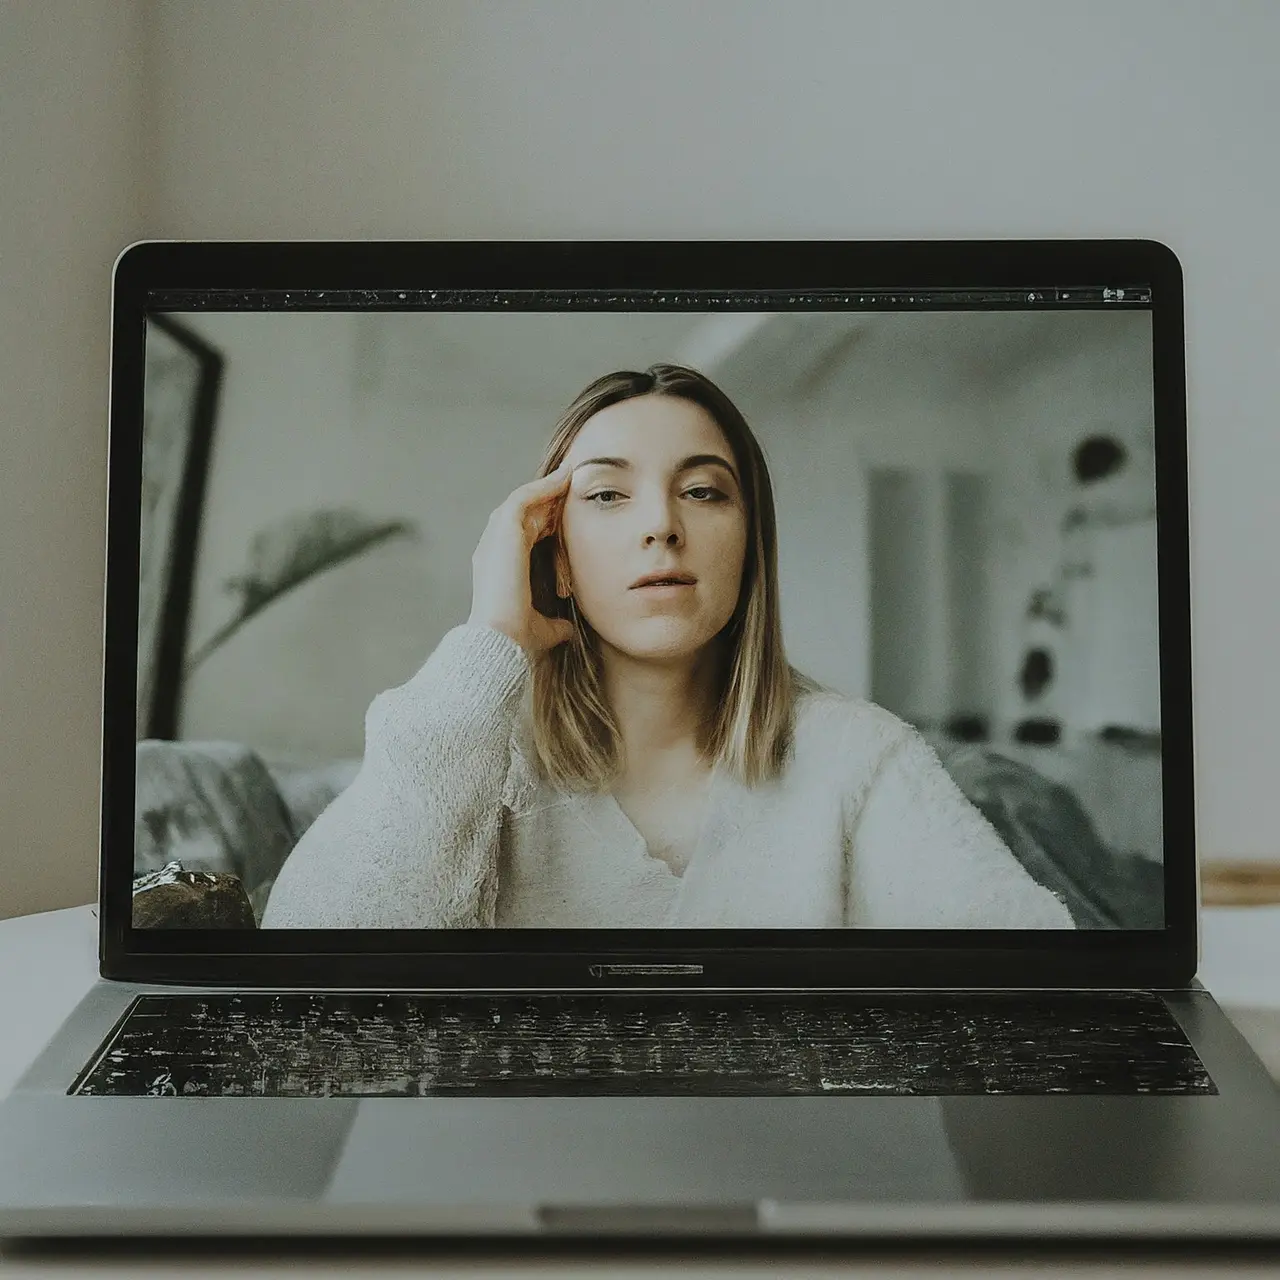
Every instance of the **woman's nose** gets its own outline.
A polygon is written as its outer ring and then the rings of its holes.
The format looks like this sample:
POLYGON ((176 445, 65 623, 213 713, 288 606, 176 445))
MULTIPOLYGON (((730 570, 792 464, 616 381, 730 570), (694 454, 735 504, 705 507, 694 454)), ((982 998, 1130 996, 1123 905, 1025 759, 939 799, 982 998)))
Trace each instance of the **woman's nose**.
POLYGON ((640 521, 640 526, 644 531, 644 542, 647 547, 661 541, 671 546, 678 545, 682 537, 678 507, 666 493, 649 493, 638 499, 636 513, 640 521))
POLYGON ((647 534, 645 539, 646 545, 652 545, 657 542, 663 541, 670 546, 679 546, 680 538, 678 531, 673 528, 668 530, 664 533, 654 532, 647 534))

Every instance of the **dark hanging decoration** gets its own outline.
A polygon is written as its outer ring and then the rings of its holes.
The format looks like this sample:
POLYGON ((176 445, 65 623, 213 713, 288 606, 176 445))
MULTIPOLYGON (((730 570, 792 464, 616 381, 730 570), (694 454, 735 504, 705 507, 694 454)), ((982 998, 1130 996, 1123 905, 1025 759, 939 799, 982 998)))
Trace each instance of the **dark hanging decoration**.
POLYGON ((1075 449, 1073 455, 1073 471, 1078 482, 1086 484, 1102 479, 1120 469, 1127 459, 1127 453, 1123 445, 1113 437, 1106 435, 1095 435, 1085 438, 1075 449))
POLYGON ((1024 697, 1030 700, 1038 698, 1053 680, 1054 668, 1052 655, 1048 650, 1038 647, 1027 651, 1023 663, 1019 677, 1020 686, 1024 697))

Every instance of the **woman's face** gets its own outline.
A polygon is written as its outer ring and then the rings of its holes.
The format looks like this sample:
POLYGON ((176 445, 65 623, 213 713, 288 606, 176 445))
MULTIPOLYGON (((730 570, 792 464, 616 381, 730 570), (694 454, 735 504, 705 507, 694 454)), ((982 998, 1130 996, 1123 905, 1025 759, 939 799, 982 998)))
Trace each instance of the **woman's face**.
POLYGON ((679 397, 651 394, 620 401, 596 413, 582 427, 565 456, 574 471, 559 525, 570 587, 579 610, 607 645, 636 658, 673 659, 695 656, 730 620, 739 596, 749 522, 732 452, 717 422, 703 407, 679 397), (679 586, 636 586, 638 580, 650 574, 679 575, 692 581, 679 586))

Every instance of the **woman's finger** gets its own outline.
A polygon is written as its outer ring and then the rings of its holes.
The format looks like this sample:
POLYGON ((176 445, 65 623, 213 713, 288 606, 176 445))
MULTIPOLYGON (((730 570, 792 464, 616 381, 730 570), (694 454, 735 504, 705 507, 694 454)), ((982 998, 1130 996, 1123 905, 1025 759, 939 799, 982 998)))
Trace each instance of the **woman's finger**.
POLYGON ((543 502, 556 497, 567 485, 572 475, 572 468, 566 460, 550 473, 518 487, 512 495, 520 505, 531 505, 538 502, 543 502))

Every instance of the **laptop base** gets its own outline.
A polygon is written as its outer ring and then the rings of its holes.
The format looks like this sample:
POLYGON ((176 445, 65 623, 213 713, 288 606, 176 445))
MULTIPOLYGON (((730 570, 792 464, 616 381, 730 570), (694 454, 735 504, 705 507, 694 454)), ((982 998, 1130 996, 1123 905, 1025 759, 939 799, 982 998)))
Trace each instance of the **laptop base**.
POLYGON ((927 1237, 1280 1239, 1280 1091, 1209 995, 1201 990, 1159 994, 1219 1091, 1191 1096, 821 1096, 723 1097, 124 1098, 67 1095, 77 1072, 143 990, 102 982, 90 993, 0 1108, 0 1235, 643 1235, 927 1237))

